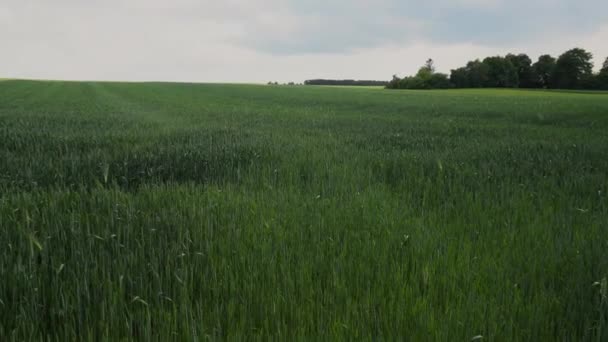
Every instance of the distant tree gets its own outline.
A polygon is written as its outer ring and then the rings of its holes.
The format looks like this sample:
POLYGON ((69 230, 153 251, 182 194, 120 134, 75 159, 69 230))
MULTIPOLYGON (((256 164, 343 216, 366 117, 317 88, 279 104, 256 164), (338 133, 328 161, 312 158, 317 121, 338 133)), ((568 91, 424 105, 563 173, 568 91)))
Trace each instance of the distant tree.
POLYGON ((422 67, 425 69, 429 71, 431 75, 432 74, 435 73, 436 69, 435 68, 433 59, 429 58, 425 63, 426 64, 422 67))
POLYGON ((485 81, 483 84, 484 87, 497 87, 501 88, 508 87, 512 88, 519 86, 519 78, 517 69, 508 58, 498 56, 493 57, 488 57, 484 59, 483 64, 487 66, 487 76, 485 81))
POLYGON ((388 89, 445 89, 450 88, 451 84, 447 74, 437 73, 432 59, 428 59, 424 65, 420 67, 416 75, 408 77, 400 78, 394 75, 392 79, 387 86, 388 89))
POLYGON ((400 84, 401 80, 397 75, 393 75, 392 79, 386 86, 387 89, 399 89, 400 84))
POLYGON ((518 76, 518 86, 522 88, 531 88, 535 87, 535 79, 532 67, 532 61, 528 55, 524 54, 520 54, 516 55, 512 54, 508 54, 505 58, 512 63, 512 65, 516 68, 518 76))
POLYGON ((593 70, 592 55, 591 53, 579 48, 575 48, 568 51, 563 54, 558 58, 553 74, 551 84, 553 88, 574 89, 579 89, 584 88, 585 84, 593 77, 593 70))
MULTIPOLYGON (((423 81, 427 81, 432 76, 434 72, 434 68, 431 63, 430 67, 427 60, 427 64, 426 64, 420 68, 415 76, 416 77, 423 81)), ((432 63, 432 60, 428 60, 431 61, 432 63)))
POLYGON ((470 86, 468 81, 468 77, 467 70, 464 66, 460 68, 451 70, 451 72, 449 80, 452 85, 457 88, 469 88, 470 86))
POLYGON ((440 73, 436 73, 424 78, 418 76, 406 77, 400 80, 399 89, 447 89, 451 86, 448 75, 440 73))
POLYGON ((411 89, 428 89, 454 87, 459 88, 510 87, 535 88, 595 89, 608 89, 608 58, 604 61, 601 71, 595 74, 593 72, 592 54, 582 49, 576 48, 565 52, 556 59, 549 55, 541 55, 533 65, 529 56, 525 54, 509 54, 504 57, 498 56, 488 57, 481 61, 477 59, 469 62, 463 67, 451 70, 450 75, 436 73, 433 59, 428 59, 414 76, 400 78, 395 75, 386 87, 392 89, 402 88, 411 89))
POLYGON ((401 79, 399 86, 400 89, 427 89, 427 87, 425 83, 424 83, 422 79, 416 76, 411 76, 409 77, 405 77, 401 79))
POLYGON ((451 70, 450 81, 451 85, 456 88, 480 88, 485 87, 488 83, 489 66, 477 59, 473 61, 469 61, 466 66, 456 69, 451 70))
POLYGON ((448 75, 443 73, 434 73, 428 81, 429 84, 431 89, 447 89, 451 87, 450 80, 448 75))
POLYGON ((484 87, 487 82, 488 78, 488 66, 480 61, 478 60, 468 62, 465 68, 466 69, 467 83, 467 87, 474 88, 480 88, 484 87))
POLYGON ((541 55, 538 60, 532 67, 536 79, 535 81, 536 87, 541 88, 548 88, 551 83, 551 78, 554 72, 556 63, 556 59, 549 55, 541 55))
POLYGON ((608 59, 607 57, 603 64, 602 68, 596 78, 596 80, 597 88, 603 90, 608 90, 608 59))

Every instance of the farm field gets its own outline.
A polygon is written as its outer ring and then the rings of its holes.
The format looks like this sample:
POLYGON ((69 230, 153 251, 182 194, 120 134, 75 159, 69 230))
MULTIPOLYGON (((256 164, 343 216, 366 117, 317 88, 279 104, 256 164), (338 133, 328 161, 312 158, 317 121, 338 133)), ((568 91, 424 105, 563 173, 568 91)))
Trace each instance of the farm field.
POLYGON ((139 83, 46 82, 8 80, 0 83, 0 341, 45 340, 220 340, 259 339, 465 341, 500 341, 608 341, 608 93, 576 93, 511 90, 391 91, 375 88, 283 87, 239 85, 139 83))

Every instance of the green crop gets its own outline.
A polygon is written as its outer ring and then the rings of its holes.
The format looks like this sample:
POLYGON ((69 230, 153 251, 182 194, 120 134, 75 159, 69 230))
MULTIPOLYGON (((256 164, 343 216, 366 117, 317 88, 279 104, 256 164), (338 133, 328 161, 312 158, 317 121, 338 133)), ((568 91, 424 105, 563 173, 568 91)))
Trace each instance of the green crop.
POLYGON ((370 88, 274 87, 246 85, 146 84, 12 81, 0 82, 0 341, 43 340, 361 340, 462 341, 478 340, 597 341, 608 340, 608 95, 601 93, 569 93, 509 90, 394 91, 370 88))

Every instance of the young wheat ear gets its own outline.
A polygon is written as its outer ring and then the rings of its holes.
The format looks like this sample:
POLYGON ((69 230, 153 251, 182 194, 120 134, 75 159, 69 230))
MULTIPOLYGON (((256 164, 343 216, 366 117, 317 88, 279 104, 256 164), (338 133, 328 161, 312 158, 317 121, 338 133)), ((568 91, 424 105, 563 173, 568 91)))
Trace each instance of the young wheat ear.
POLYGON ((102 166, 102 174, 104 182, 104 184, 107 184, 109 171, 109 165, 108 163, 104 163, 102 166))

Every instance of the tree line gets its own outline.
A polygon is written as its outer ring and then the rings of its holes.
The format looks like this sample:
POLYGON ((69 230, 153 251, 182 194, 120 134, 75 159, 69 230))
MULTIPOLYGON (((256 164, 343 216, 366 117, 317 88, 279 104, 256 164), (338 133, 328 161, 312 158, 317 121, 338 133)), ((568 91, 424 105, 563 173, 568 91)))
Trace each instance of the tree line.
POLYGON ((541 55, 534 64, 527 54, 508 54, 504 56, 493 56, 468 62, 464 67, 452 70, 450 75, 436 72, 433 60, 429 59, 419 70, 416 75, 402 78, 394 76, 386 87, 390 89, 436 89, 459 88, 526 88, 561 89, 608 90, 608 57, 604 62, 599 73, 593 73, 593 55, 584 49, 574 48, 555 58, 549 55, 541 55))
POLYGON ((320 79, 315 79, 311 80, 307 80, 303 83, 306 85, 320 85, 341 86, 387 86, 389 82, 385 81, 363 80, 342 80, 320 79))

